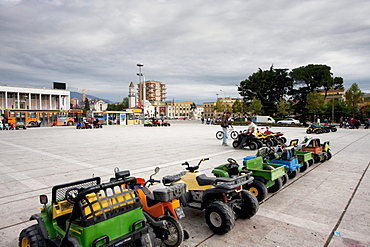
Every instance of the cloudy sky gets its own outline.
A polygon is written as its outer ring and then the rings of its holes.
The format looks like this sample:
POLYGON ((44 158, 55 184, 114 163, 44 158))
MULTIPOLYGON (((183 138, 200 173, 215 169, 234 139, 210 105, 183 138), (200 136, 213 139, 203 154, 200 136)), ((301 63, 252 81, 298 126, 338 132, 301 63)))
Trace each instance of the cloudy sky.
POLYGON ((215 100, 217 96, 238 96, 236 85, 260 68, 264 70, 274 67, 292 69, 310 64, 325 64, 331 67, 333 75, 344 78, 346 89, 356 82, 363 91, 370 92, 370 1, 366 0, 221 0, 89 0, 0 0, 0 85, 6 85, 50 88, 53 81, 66 82, 69 90, 73 91, 82 88, 104 91, 87 93, 119 102, 127 95, 130 82, 139 83, 137 62, 144 64, 143 71, 146 80, 157 80, 167 84, 167 99, 192 101, 199 103, 215 100))

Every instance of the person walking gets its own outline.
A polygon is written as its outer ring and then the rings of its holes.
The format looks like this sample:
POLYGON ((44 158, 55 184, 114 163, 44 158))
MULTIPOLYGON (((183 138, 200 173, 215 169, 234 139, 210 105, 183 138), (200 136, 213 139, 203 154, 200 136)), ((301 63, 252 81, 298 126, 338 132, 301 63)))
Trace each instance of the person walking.
POLYGON ((243 144, 249 139, 251 139, 254 135, 257 128, 256 124, 254 124, 251 117, 246 118, 249 125, 248 126, 247 132, 246 130, 243 134, 243 137, 238 147, 238 149, 242 149, 243 148, 243 144))
POLYGON ((224 146, 228 146, 227 142, 228 136, 228 128, 229 124, 228 119, 230 118, 231 114, 230 112, 225 112, 227 113, 224 113, 221 119, 221 125, 223 132, 223 140, 222 145, 224 146))

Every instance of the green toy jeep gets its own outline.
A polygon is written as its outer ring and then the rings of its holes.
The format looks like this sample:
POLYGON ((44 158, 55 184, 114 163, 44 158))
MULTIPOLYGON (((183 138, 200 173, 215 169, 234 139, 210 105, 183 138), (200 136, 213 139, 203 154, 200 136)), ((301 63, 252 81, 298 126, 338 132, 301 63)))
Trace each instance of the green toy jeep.
POLYGON ((35 214, 31 216, 30 220, 37 220, 37 224, 31 226, 22 230, 19 237, 19 247, 47 247, 56 246, 93 247, 110 246, 114 247, 125 246, 154 246, 155 242, 153 231, 151 227, 147 223, 141 207, 140 199, 135 191, 130 189, 130 183, 136 183, 135 177, 129 177, 129 171, 126 179, 102 183, 100 177, 95 177, 70 183, 54 186, 52 189, 52 201, 48 204, 48 199, 46 195, 40 195, 40 202, 44 205, 39 214, 35 214))

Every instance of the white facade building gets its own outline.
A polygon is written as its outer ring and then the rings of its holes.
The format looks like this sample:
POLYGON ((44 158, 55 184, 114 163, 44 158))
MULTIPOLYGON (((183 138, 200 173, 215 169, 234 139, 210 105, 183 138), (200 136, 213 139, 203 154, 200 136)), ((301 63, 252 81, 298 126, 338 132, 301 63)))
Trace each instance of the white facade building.
POLYGON ((32 109, 69 110, 70 108, 70 91, 58 89, 44 89, 23 87, 9 86, 0 86, 0 109, 32 109))

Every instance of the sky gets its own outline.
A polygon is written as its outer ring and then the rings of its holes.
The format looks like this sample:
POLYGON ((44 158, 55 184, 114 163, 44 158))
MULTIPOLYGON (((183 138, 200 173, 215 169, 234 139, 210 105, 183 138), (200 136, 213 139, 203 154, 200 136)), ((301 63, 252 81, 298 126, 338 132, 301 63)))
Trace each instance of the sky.
POLYGON ((330 66, 334 77, 343 77, 345 89, 357 82, 362 91, 370 93, 370 1, 366 0, 215 0, 143 0, 137 1, 117 0, 0 0, 0 85, 51 88, 53 81, 67 83, 68 90, 75 91, 79 88, 94 90, 86 93, 117 102, 128 96, 129 82, 139 83, 137 63, 143 63, 142 72, 147 80, 161 81, 167 84, 167 100, 181 100, 199 103, 214 101, 219 97, 238 97, 237 85, 260 69, 267 70, 271 67, 292 69, 311 64, 324 64, 330 66))

